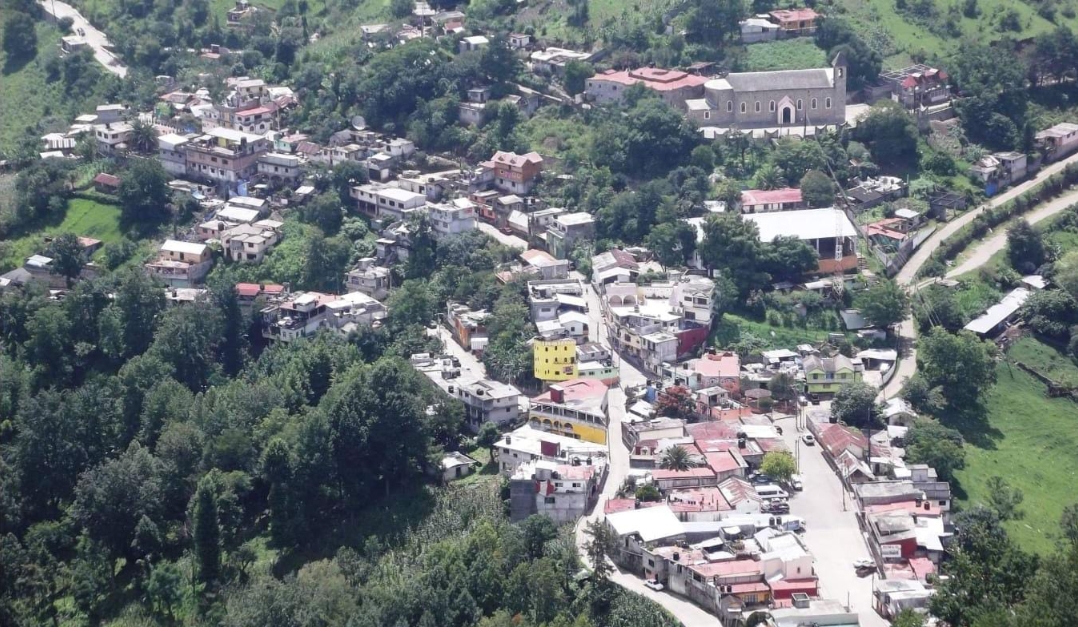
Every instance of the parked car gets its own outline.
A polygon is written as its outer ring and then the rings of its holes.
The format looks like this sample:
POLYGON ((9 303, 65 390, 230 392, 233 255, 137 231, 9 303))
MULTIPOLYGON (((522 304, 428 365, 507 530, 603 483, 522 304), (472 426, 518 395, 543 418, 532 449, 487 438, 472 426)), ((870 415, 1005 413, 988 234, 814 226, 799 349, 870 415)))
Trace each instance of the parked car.
POLYGON ((858 570, 876 569, 876 563, 872 559, 868 558, 860 558, 853 561, 854 568, 858 570))
POLYGON ((773 483, 774 481, 772 478, 765 474, 761 473, 757 473, 750 476, 750 480, 752 484, 759 485, 765 485, 773 483))
POLYGON ((796 474, 791 476, 789 483, 791 488, 796 491, 802 491, 803 489, 802 477, 796 474))
POLYGON ((664 588, 663 584, 662 584, 657 581, 649 580, 645 580, 645 586, 653 590, 658 591, 662 591, 664 588))
POLYGON ((813 435, 809 433, 807 433, 802 436, 802 441, 808 446, 815 446, 816 441, 813 435))
POLYGON ((80 36, 85 36, 85 30, 80 27, 76 29, 76 33, 80 36))

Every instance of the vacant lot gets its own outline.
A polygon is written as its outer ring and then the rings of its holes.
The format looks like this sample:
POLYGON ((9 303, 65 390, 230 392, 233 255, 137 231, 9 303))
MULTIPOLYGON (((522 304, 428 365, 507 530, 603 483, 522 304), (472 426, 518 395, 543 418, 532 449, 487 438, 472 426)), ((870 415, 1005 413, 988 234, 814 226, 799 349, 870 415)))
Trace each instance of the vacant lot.
MULTIPOLYGON (((1078 500, 1075 484, 1078 479, 1078 403, 1064 398, 1047 398, 1045 386, 1033 377, 1016 367, 1000 364, 997 372, 998 382, 989 394, 987 424, 965 429, 969 440, 966 469, 958 473, 966 504, 983 503, 987 494, 986 481, 995 474, 1023 491, 1025 518, 1008 524, 1009 530, 1025 549, 1042 553, 1049 553, 1053 548, 1063 507, 1078 500)), ((1011 355, 1054 378, 1078 382, 1078 369, 1064 356, 1031 338, 1023 338, 1012 350, 1011 355)))
POLYGON ((788 40, 753 44, 746 47, 743 63, 744 71, 796 70, 823 67, 827 65, 825 52, 816 46, 812 38, 798 38, 788 40))
POLYGON ((22 264, 25 258, 44 250, 44 236, 71 233, 101 240, 106 243, 119 241, 122 236, 119 225, 120 213, 119 207, 82 199, 72 199, 69 203, 64 219, 57 224, 45 226, 36 231, 0 245, 0 272, 5 272, 22 264))

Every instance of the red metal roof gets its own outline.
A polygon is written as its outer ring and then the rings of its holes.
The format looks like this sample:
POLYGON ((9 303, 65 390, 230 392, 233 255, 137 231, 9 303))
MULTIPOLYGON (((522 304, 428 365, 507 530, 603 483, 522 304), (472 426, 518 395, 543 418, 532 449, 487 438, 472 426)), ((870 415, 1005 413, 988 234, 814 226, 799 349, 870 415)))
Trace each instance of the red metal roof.
POLYGON ((265 284, 261 285, 252 283, 237 283, 235 287, 239 296, 254 297, 263 294, 275 295, 284 292, 284 287, 276 284, 265 284))
POLYGON ((595 79, 613 82, 628 86, 642 82, 646 87, 659 91, 672 91, 686 87, 703 86, 709 79, 705 77, 690 74, 675 70, 668 70, 656 68, 641 68, 633 70, 625 71, 609 70, 595 76, 595 79))
POLYGON ((94 177, 93 182, 98 185, 103 185, 113 187, 118 187, 120 184, 120 179, 113 175, 106 173, 99 173, 94 177))
POLYGON ((657 480, 683 478, 715 478, 715 473, 710 468, 704 467, 697 467, 681 471, 677 470, 659 469, 652 471, 653 478, 657 480))
POLYGON ((820 16, 814 10, 807 8, 800 8, 798 9, 786 9, 771 11, 770 14, 772 17, 780 22, 797 21, 805 21, 814 20, 820 16))
POLYGON ((741 463, 727 450, 722 452, 707 453, 703 455, 707 461, 708 466, 717 474, 725 473, 735 471, 742 467, 741 463))
POLYGON ((769 204, 792 204, 801 203, 803 199, 801 190, 796 188, 783 188, 772 190, 746 190, 741 193, 741 202, 743 206, 747 205, 751 206, 769 204))

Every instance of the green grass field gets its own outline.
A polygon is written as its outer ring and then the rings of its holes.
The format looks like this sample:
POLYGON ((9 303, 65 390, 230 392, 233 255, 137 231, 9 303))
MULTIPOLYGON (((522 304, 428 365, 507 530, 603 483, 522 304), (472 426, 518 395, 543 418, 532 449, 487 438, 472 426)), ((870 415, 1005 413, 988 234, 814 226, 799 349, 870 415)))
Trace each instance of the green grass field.
POLYGON ((102 240, 106 243, 118 242, 122 237, 119 224, 120 216, 120 207, 82 199, 72 199, 69 203, 64 219, 57 224, 43 226, 36 231, 4 243, 0 243, 0 272, 5 272, 21 265, 26 257, 41 252, 45 246, 43 236, 70 233, 102 240))
MULTIPOLYGON (((39 121, 61 125, 64 121, 56 117, 51 104, 61 102, 62 96, 59 83, 47 84, 44 64, 46 59, 55 55, 60 38, 59 30, 48 24, 40 21, 36 26, 38 45, 36 57, 23 65, 10 66, 2 47, 3 35, 0 31, 0 152, 10 153, 18 143, 27 127, 36 127, 39 121)), ((0 7, 0 25, 6 22, 9 12, 0 7)))
POLYGON ((818 344, 827 340, 830 333, 837 332, 818 329, 772 325, 765 321, 756 321, 739 315, 726 313, 721 321, 717 323, 710 339, 710 343, 720 348, 727 348, 743 339, 747 335, 751 335, 767 343, 769 349, 787 348, 792 349, 800 344, 818 344))
POLYGON ((745 53, 742 63, 744 71, 763 71, 807 69, 826 66, 827 62, 825 52, 816 46, 812 38, 806 37, 781 41, 759 43, 746 46, 745 53))
MULTIPOLYGON (((1064 398, 1047 398, 1043 384, 1017 367, 1000 364, 997 370, 998 381, 988 395, 987 429, 981 428, 976 435, 967 432, 967 467, 956 475, 965 494, 964 505, 984 502, 988 478, 996 474, 1024 493, 1025 519, 1008 523, 1009 530, 1025 549, 1043 554, 1053 550, 1062 508, 1078 500, 1075 484, 1078 479, 1078 403, 1064 398)), ((1050 376, 1078 381, 1078 367, 1052 349, 1030 338, 1024 338, 1013 347, 1011 354, 1040 371, 1051 372, 1050 376)))

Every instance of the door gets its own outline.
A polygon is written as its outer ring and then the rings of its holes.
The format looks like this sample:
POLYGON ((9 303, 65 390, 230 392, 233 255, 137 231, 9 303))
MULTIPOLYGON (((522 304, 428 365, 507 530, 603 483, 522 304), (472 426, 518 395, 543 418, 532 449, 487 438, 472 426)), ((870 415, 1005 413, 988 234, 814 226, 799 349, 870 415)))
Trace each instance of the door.
POLYGON ((792 121, 792 108, 788 107, 783 107, 782 111, 781 122, 784 125, 790 124, 792 121))

